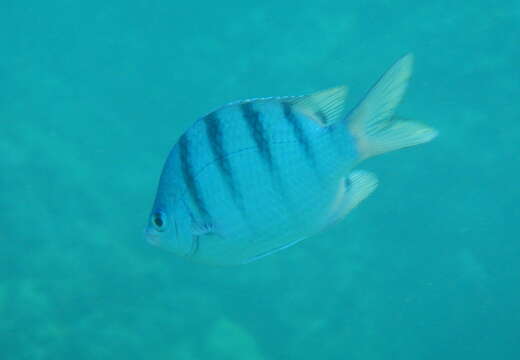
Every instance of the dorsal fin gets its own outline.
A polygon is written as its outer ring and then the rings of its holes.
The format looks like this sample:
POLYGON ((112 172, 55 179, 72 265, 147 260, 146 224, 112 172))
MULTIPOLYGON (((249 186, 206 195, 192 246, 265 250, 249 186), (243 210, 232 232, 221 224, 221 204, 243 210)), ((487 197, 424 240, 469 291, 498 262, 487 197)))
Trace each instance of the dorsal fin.
POLYGON ((322 126, 328 126, 340 120, 344 114, 345 102, 347 94, 347 86, 338 86, 293 99, 291 101, 296 110, 304 114, 308 117, 322 126))

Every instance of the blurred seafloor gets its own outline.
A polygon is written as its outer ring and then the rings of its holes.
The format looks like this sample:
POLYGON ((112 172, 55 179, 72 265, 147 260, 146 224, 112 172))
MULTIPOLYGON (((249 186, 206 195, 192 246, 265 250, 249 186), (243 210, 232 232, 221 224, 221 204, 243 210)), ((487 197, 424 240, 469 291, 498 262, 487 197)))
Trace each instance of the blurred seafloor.
POLYGON ((514 360, 520 358, 520 238, 518 228, 520 192, 520 49, 520 1, 427 2, 415 1, 240 2, 94 1, 2 1, 0 5, 0 273, 0 358, 4 360, 45 359, 172 359, 176 360, 293 359, 491 359, 514 360), (439 128, 441 136, 430 144, 371 160, 362 166, 378 174, 381 187, 344 222, 315 238, 251 265, 232 268, 215 268, 190 263, 149 246, 141 239, 163 161, 172 144, 194 119, 222 103, 246 97, 300 94, 347 82, 351 89, 349 106, 354 104, 387 67, 409 50, 417 56, 414 76, 400 113, 439 128))

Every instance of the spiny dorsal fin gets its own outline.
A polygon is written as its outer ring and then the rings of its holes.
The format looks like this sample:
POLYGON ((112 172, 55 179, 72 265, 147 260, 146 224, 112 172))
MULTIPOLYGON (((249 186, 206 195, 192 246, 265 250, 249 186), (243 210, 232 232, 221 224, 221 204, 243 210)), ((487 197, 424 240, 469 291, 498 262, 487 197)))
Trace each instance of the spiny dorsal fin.
POLYGON ((292 102, 296 110, 304 114, 308 117, 322 126, 328 126, 341 119, 344 114, 345 102, 347 91, 347 86, 339 86, 337 87, 331 88, 308 95, 296 98, 292 102))

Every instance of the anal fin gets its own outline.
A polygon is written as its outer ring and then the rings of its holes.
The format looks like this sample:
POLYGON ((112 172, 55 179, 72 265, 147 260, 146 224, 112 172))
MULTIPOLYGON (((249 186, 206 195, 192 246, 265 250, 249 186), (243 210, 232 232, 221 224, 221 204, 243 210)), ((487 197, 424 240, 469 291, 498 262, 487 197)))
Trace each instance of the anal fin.
POLYGON ((253 262, 265 257, 271 255, 289 247, 290 247, 301 241, 303 241, 306 237, 302 238, 300 238, 296 240, 294 240, 290 242, 266 251, 252 257, 245 260, 242 264, 245 264, 253 262))

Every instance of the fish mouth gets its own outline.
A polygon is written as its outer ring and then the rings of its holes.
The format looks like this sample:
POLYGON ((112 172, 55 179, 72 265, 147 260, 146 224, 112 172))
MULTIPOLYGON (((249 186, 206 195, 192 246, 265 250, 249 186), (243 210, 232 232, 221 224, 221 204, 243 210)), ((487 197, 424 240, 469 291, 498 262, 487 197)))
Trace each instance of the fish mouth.
POLYGON ((158 234, 145 230, 145 238, 147 242, 151 245, 156 246, 160 246, 159 234, 158 234))

